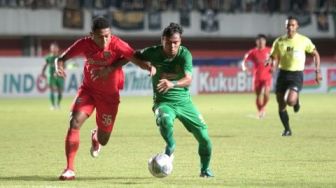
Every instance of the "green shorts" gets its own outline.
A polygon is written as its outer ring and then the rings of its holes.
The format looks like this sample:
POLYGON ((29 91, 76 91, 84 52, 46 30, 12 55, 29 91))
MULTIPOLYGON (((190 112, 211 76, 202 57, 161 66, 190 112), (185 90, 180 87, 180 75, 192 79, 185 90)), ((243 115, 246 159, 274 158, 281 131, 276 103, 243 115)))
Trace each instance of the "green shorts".
POLYGON ((55 76, 50 76, 48 79, 48 83, 50 87, 54 87, 63 89, 64 87, 64 78, 55 76))
POLYGON ((181 122, 189 132, 195 132, 201 131, 208 128, 201 114, 196 108, 190 99, 181 103, 165 102, 155 103, 153 108, 157 121, 159 117, 168 116, 174 121, 177 117, 181 122))

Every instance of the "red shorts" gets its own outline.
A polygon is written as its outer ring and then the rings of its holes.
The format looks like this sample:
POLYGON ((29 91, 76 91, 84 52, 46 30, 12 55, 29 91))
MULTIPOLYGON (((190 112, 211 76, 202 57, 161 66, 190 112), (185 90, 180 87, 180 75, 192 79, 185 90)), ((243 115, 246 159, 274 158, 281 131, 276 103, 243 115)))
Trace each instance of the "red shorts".
POLYGON ((96 123, 98 127, 98 129, 103 131, 106 132, 112 132, 116 116, 118 111, 119 101, 119 95, 117 96, 104 95, 100 94, 94 93, 89 89, 85 88, 84 86, 80 87, 75 98, 71 108, 71 111, 78 111, 86 113, 89 117, 93 112, 96 107, 96 123), (117 99, 115 98, 118 97, 117 99))
POLYGON ((264 87, 271 87, 272 80, 270 79, 255 79, 254 82, 254 91, 258 91, 262 89, 264 87))

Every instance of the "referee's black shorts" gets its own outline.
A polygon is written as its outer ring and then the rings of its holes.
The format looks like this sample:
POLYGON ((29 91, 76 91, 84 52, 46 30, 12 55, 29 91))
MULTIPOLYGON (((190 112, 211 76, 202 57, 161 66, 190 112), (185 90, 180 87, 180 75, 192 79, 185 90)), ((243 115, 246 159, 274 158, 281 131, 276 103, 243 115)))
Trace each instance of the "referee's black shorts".
POLYGON ((303 84, 303 71, 287 71, 279 69, 281 70, 279 71, 276 83, 276 93, 284 93, 289 89, 296 90, 294 91, 300 92, 302 88, 303 84))

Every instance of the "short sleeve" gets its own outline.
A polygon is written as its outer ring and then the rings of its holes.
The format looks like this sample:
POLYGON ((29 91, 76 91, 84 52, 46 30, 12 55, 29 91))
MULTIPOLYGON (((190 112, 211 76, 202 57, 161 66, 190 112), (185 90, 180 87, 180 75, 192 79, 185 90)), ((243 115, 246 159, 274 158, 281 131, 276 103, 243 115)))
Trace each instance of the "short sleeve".
POLYGON ((184 72, 187 74, 192 75, 193 66, 192 63, 192 57, 191 53, 187 50, 186 51, 183 57, 184 57, 184 61, 185 61, 184 65, 183 69, 184 67, 184 72))
POLYGON ((306 45, 305 52, 310 53, 312 53, 316 47, 315 46, 309 38, 307 38, 306 42, 307 40, 306 45))
POLYGON ((249 50, 246 54, 246 60, 252 61, 250 60, 252 60, 252 56, 253 50, 249 50))
POLYGON ((64 53, 60 56, 65 57, 69 59, 73 57, 78 56, 84 53, 85 45, 85 41, 83 37, 82 39, 80 39, 75 42, 68 48, 64 52, 64 53))
POLYGON ((129 44, 124 41, 120 39, 118 39, 117 43, 116 47, 117 45, 117 49, 120 54, 127 59, 129 59, 133 57, 134 53, 134 49, 132 47, 131 48, 129 44))
MULTIPOLYGON (((153 53, 154 49, 153 47, 148 47, 146 48, 145 48, 141 50, 140 49, 138 56, 139 54, 140 58, 146 61, 151 61, 151 56, 153 56, 154 52, 153 53)), ((153 63, 152 61, 151 63, 153 63)))
POLYGON ((273 43, 270 54, 271 57, 275 57, 273 56, 279 57, 280 53, 279 51, 279 47, 278 43, 279 39, 276 39, 273 43))

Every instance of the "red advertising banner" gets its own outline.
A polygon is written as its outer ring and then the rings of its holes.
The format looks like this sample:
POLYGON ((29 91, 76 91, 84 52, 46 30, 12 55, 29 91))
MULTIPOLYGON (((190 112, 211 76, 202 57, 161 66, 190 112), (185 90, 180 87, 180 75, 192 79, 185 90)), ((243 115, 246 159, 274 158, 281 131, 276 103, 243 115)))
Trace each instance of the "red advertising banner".
POLYGON ((335 90, 336 90, 336 68, 330 68, 328 69, 327 70, 327 85, 328 91, 335 90))
POLYGON ((199 74, 197 83, 198 85, 198 93, 202 94, 209 93, 240 93, 251 92, 253 91, 252 78, 252 74, 250 73, 244 72, 240 69, 236 67, 231 67, 209 66, 199 66, 199 74))
POLYGON ((310 88, 314 89, 315 88, 319 88, 320 86, 316 81, 316 76, 315 69, 313 68, 308 68, 304 70, 304 75, 303 88, 310 88))

